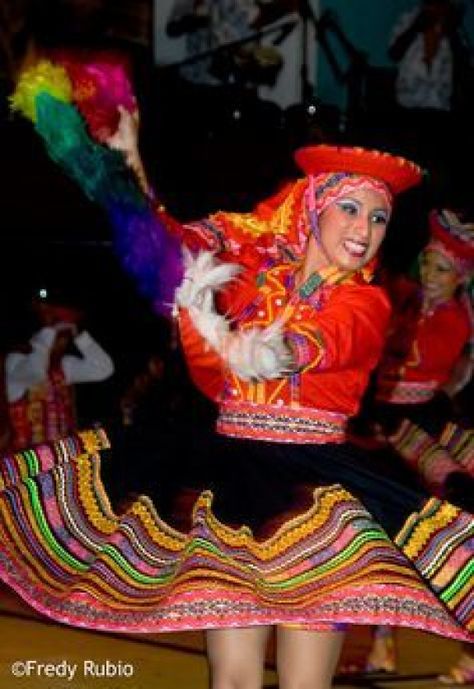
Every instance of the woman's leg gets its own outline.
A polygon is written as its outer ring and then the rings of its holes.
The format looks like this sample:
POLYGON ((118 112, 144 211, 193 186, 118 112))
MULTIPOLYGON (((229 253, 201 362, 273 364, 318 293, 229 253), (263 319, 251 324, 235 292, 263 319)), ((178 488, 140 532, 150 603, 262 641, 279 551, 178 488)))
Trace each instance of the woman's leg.
POLYGON ((337 666, 345 634, 340 631, 325 631, 321 632, 279 627, 277 633, 277 667, 280 689, 329 689, 337 666))
POLYGON ((462 647, 462 651, 455 664, 446 674, 439 676, 439 680, 442 684, 453 685, 474 685, 474 650, 471 643, 464 643, 462 647))
POLYGON ((366 668, 366 672, 395 672, 396 668, 396 657, 395 634, 393 627, 382 625, 378 625, 372 628, 373 637, 372 646, 367 657, 366 668))
POLYGON ((265 651, 271 627, 253 627, 250 628, 211 630, 206 633, 207 654, 210 672, 210 689, 261 689, 263 682, 265 651))

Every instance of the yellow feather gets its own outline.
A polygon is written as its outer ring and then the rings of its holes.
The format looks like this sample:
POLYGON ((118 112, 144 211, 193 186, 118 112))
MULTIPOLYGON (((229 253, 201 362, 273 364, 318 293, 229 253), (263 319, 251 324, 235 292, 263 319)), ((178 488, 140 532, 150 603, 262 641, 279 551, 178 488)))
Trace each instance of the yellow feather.
POLYGON ((54 64, 48 60, 42 60, 36 64, 23 72, 18 81, 15 91, 10 97, 10 106, 13 111, 21 112, 26 117, 36 123, 36 98, 39 93, 45 92, 61 101, 68 103, 72 101, 72 85, 66 71, 63 67, 54 64))

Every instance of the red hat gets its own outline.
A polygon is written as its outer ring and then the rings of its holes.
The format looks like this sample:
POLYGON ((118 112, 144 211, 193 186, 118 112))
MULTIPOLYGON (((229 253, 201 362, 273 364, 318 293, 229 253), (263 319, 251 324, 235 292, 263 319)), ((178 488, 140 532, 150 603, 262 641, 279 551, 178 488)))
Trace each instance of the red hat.
POLYGON ((462 223, 454 212, 445 209, 440 211, 432 211, 430 214, 430 229, 432 237, 443 244, 447 250, 454 258, 465 262, 470 266, 474 265, 474 224, 468 223, 462 223))
POLYGON ((318 145, 300 148, 295 153, 294 158, 299 167, 308 175, 316 175, 321 173, 340 172, 346 172, 374 178, 385 183, 393 195, 397 194, 421 182, 423 173, 422 169, 410 160, 384 152, 356 147, 337 146, 322 144, 318 145))

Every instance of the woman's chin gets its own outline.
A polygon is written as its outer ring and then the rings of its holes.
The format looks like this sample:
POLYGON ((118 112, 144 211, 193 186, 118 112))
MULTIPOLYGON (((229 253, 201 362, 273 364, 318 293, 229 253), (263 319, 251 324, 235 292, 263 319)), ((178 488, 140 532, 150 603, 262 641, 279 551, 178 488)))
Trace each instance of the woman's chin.
POLYGON ((350 255, 346 255, 346 256, 339 258, 336 265, 339 269, 349 271, 359 270, 367 264, 370 259, 366 256, 358 257, 350 255))
POLYGON ((441 291, 437 290, 424 288, 424 295, 427 300, 433 303, 437 303, 446 300, 445 296, 441 291))

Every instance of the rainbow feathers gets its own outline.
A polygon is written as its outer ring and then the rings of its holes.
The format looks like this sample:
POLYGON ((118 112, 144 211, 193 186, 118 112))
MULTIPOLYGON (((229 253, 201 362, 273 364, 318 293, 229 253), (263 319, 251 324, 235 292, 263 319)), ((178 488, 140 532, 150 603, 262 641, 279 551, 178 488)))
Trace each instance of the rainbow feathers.
POLYGON ((169 313, 176 288, 182 276, 180 244, 157 218, 126 165, 121 154, 102 144, 115 130, 118 123, 118 104, 133 112, 136 103, 123 63, 109 55, 93 61, 89 58, 74 59, 71 54, 62 53, 57 64, 43 59, 21 75, 14 93, 10 99, 11 109, 30 119, 44 142, 48 155, 64 169, 90 199, 105 209, 114 230, 114 246, 126 270, 134 276, 142 293, 151 300, 159 313, 169 313))

